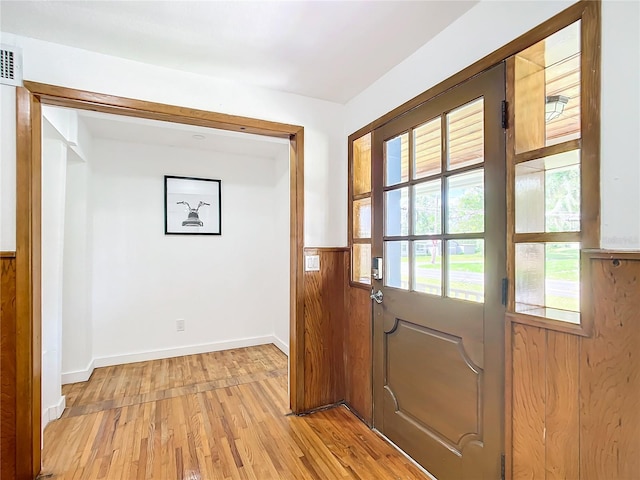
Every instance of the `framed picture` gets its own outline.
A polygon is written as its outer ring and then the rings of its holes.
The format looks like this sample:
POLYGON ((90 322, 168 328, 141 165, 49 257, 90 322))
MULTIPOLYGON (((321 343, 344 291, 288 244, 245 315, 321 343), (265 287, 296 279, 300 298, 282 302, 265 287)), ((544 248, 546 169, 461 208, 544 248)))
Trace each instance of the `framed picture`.
POLYGON ((164 176, 165 208, 165 234, 198 235, 221 235, 221 180, 186 177, 164 176))

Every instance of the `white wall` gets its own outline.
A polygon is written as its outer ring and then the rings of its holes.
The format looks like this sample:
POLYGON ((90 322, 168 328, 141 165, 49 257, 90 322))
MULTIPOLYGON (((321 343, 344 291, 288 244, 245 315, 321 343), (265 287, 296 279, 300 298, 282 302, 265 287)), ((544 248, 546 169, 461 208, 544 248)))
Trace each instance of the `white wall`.
POLYGON ((636 1, 628 2, 605 1, 602 6, 603 37, 602 44, 602 102, 601 107, 602 135, 601 159, 602 217, 601 240, 604 248, 640 249, 640 3, 636 1))
POLYGON ((67 148, 65 142, 53 136, 43 138, 42 153, 42 243, 43 247, 42 258, 42 337, 42 429, 50 421, 58 418, 64 409, 64 399, 61 393, 61 337, 62 315, 64 220, 65 208, 65 186, 67 155, 67 148))
POLYGON ((274 313, 274 335, 279 343, 279 347, 288 354, 289 350, 290 326, 289 320, 290 276, 290 212, 289 185, 289 152, 285 150, 274 162, 275 192, 275 205, 276 203, 274 230, 276 244, 284 247, 272 253, 279 256, 274 259, 274 269, 269 276, 268 288, 277 293, 272 297, 274 313), (283 296, 281 292, 287 292, 283 296))
MULTIPOLYGON (((275 331, 288 331, 288 235, 281 230, 282 212, 288 217, 288 190, 274 159, 254 158, 219 153, 95 139, 91 156, 92 280, 92 323, 95 366, 176 355, 271 341, 275 331), (164 236, 163 179, 164 174, 222 179, 223 236, 164 236), (176 319, 185 319, 185 332, 176 332, 176 319)), ((283 144, 283 155, 288 155, 288 146, 283 144)), ((288 335, 281 340, 288 344, 288 335)))
MULTIPOLYGON (((202 76, 149 65, 10 34, 2 34, 2 43, 20 46, 23 52, 24 79, 39 82, 152 101, 305 126, 305 246, 326 246, 345 245, 347 240, 346 231, 346 142, 342 136, 343 105, 292 94, 245 86, 202 76)), ((15 213, 8 209, 6 219, 3 211, 2 223, 8 230, 15 229, 15 213)), ((15 133, 2 128, 2 144, 15 142, 15 133)), ((11 152, 7 161, 3 160, 3 177, 5 163, 11 164, 11 152)), ((16 193, 8 192, 9 203, 16 193)), ((11 246, 11 230, 6 245, 11 246)), ((8 170, 7 183, 13 181, 8 170)), ((4 242, 0 247, 6 249, 4 242)))
MULTIPOLYGON (((638 2, 621 2, 605 0, 602 5, 602 166, 601 173, 602 193, 602 248, 640 249, 640 149, 638 133, 640 129, 639 65, 640 53, 640 15, 638 2)), ((485 0, 474 7, 407 59, 395 67, 346 105, 345 118, 345 136, 353 132, 511 41, 571 5, 574 1, 516 1, 506 2, 485 0)))
POLYGON ((0 251, 16 251, 16 226, 15 222, 16 214, 16 130, 15 87, 0 84, 0 251))
POLYGON ((93 367, 91 293, 92 284, 91 280, 92 264, 90 245, 91 241, 90 180, 90 163, 86 161, 70 161, 67 166, 65 216, 63 286, 62 351, 62 361, 63 383, 72 383, 76 381, 86 381, 93 367))

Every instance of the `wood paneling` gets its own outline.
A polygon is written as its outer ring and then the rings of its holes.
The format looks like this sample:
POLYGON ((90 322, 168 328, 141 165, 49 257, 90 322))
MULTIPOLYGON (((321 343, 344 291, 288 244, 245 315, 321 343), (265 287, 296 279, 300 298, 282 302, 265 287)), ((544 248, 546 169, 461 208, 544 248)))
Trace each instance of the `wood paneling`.
POLYGON ((356 287, 348 287, 348 293, 345 320, 344 351, 345 373, 345 400, 348 406, 371 427, 373 421, 372 410, 372 331, 371 302, 368 289, 356 287))
POLYGON ((546 420, 545 425, 546 431, 545 454, 546 478, 569 479, 579 479, 579 444, 577 435, 579 426, 579 398, 578 394, 579 376, 579 337, 561 332, 546 331, 547 338, 546 349, 546 385, 545 392, 546 400, 546 420))
POLYGON ((507 445, 507 478, 609 479, 614 480, 628 480, 640 478, 640 319, 640 253, 622 252, 585 251, 584 255, 591 271, 590 284, 584 289, 591 298, 592 311, 582 313, 593 317, 591 336, 578 335, 520 323, 516 317, 507 317, 507 359, 512 359, 507 368, 507 439, 512 438, 507 445))
POLYGON ((622 479, 640 478, 640 253, 637 260, 600 258, 592 261, 592 293, 594 300, 594 327, 592 337, 582 339, 579 353, 581 361, 580 370, 580 462, 582 478, 589 479, 613 478, 622 479))
POLYGON ((546 353, 545 330, 538 328, 530 328, 519 325, 514 325, 512 335, 512 350, 513 386, 511 411, 513 420, 512 427, 512 443, 513 459, 512 466, 514 479, 529 478, 533 479, 544 478, 545 474, 544 422, 545 414, 545 361, 546 353))
POLYGON ((307 411, 344 400, 344 364, 343 343, 345 300, 348 282, 347 250, 343 248, 304 248, 304 255, 318 255, 320 259, 320 271, 304 271, 304 402, 302 410, 307 411))
POLYGON ((16 271, 15 254, 11 252, 2 252, 0 259, 0 302, 1 306, 0 315, 0 478, 12 479, 16 477, 16 366, 16 332, 15 277, 16 271))
POLYGON ((46 430, 42 472, 57 480, 72 479, 209 479, 309 480, 328 479, 390 479, 425 480, 425 476, 400 453, 364 425, 345 408, 339 407, 301 417, 286 415, 288 409, 286 356, 272 345, 254 347, 97 369, 90 381, 65 387, 73 405, 66 410, 62 418, 49 424, 46 430))

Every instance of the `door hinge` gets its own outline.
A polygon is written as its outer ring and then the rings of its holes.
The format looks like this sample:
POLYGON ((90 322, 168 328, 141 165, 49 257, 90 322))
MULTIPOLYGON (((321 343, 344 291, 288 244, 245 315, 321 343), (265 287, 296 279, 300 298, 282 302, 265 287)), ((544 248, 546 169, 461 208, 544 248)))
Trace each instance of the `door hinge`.
POLYGON ((508 287, 509 285, 508 281, 508 277, 507 279, 506 277, 502 279, 501 290, 501 297, 502 305, 505 306, 507 305, 508 297, 508 287))
POLYGON ((503 100, 501 106, 501 112, 502 126, 503 130, 508 128, 508 104, 506 100, 503 100))
POLYGON ((505 454, 501 454, 501 480, 506 480, 505 478, 506 474, 505 459, 505 454))

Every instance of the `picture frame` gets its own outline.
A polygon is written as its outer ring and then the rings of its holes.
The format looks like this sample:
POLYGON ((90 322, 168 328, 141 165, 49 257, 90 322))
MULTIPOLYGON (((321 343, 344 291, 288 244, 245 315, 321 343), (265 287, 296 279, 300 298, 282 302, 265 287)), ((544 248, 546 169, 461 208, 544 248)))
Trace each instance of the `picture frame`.
POLYGON ((222 214, 221 207, 221 180, 201 178, 164 175, 164 211, 165 235, 221 235, 222 214))

